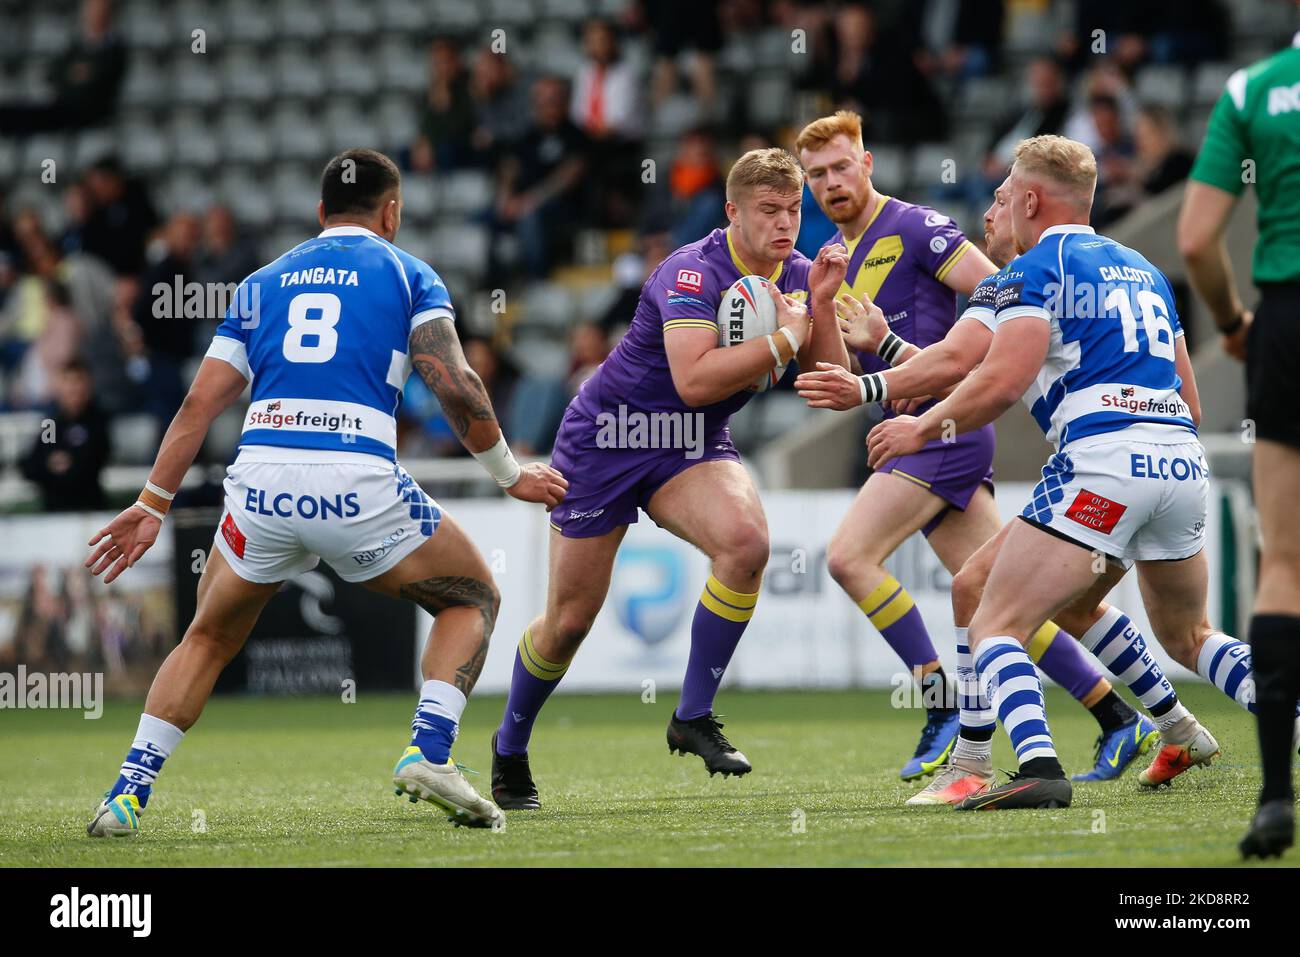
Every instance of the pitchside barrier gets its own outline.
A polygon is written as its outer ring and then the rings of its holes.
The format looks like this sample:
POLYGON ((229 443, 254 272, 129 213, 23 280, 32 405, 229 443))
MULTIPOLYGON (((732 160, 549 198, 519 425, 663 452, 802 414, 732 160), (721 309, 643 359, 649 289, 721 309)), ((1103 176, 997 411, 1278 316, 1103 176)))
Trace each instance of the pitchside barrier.
MULTIPOLYGON (((728 671, 725 684, 739 688, 890 687, 903 681, 900 662, 865 618, 828 575, 825 546, 855 494, 853 490, 787 490, 761 493, 770 531, 771 555, 757 609, 728 671)), ((686 664, 692 613, 708 573, 706 557, 642 517, 629 531, 620 550, 607 602, 560 686, 560 691, 646 691, 678 688, 686 664)), ((507 690, 516 646, 525 627, 544 607, 549 529, 543 511, 514 501, 467 500, 443 502, 488 557, 504 599, 478 691, 495 692, 507 690)), ((1235 481, 1213 482, 1207 532, 1211 575, 1210 618, 1216 625, 1243 636, 1254 586, 1255 553, 1253 516, 1248 487, 1235 481)), ((956 668, 949 592, 951 578, 920 535, 914 535, 886 565, 913 595, 948 670, 956 668)), ((1133 572, 1112 592, 1111 601, 1122 608, 1151 636, 1133 572)), ((1000 483, 997 499, 1008 521, 1031 495, 1030 483, 1000 483)), ((1195 679, 1148 641, 1162 667, 1183 681, 1195 679)), ((421 642, 431 619, 421 612, 416 628, 421 642)))
MULTIPOLYGON (((210 551, 219 516, 215 510, 180 510, 169 516, 168 530, 145 559, 109 587, 82 570, 89 537, 112 517, 111 513, 0 517, 0 670, 104 672, 106 693, 140 695, 193 614, 196 582, 210 551)), ((855 494, 850 490, 767 490, 762 495, 771 535, 772 553, 755 615, 727 674, 727 686, 742 688, 890 687, 906 683, 898 659, 826 572, 826 543, 855 494)), ((358 690, 406 689, 418 683, 417 660, 431 621, 426 613, 342 582, 324 565, 286 584, 269 605, 248 646, 223 676, 218 690, 273 694, 346 692, 350 680, 358 690)), ((621 691, 645 694, 676 690, 687 662, 691 616, 707 574, 706 558, 644 517, 630 529, 619 554, 607 602, 561 686, 562 691, 621 691)), ((508 687, 515 648, 524 628, 544 607, 549 527, 544 510, 509 499, 442 500, 479 547, 493 570, 504 600, 478 691, 499 693, 508 687)), ((1213 623, 1243 636, 1254 586, 1255 535, 1248 487, 1239 481, 1217 480, 1212 484, 1208 534, 1211 573, 1210 614, 1213 623)), ((918 534, 905 543, 887 565, 912 593, 949 670, 955 666, 949 598, 950 577, 918 534)), ((1132 573, 1111 596, 1151 635, 1132 573)), ((1030 495, 1029 483, 1001 483, 997 499, 1008 520, 1030 495)), ((1182 681, 1191 677, 1148 642, 1163 666, 1182 681)))

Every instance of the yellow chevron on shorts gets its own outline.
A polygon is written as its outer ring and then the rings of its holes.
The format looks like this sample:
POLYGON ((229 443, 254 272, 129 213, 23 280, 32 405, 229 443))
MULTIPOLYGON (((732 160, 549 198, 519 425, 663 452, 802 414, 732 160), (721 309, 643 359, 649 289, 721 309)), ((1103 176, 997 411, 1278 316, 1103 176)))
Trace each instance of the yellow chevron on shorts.
POLYGON ((1033 662, 1037 663, 1045 653, 1060 630, 1059 626, 1049 620, 1041 626, 1032 636, 1026 647, 1026 651, 1033 662))
POLYGON ((535 649, 530 629, 526 629, 518 647, 519 658, 526 670, 536 678, 546 681, 557 681, 564 675, 570 663, 554 663, 541 656, 535 649))
POLYGON ((706 609, 724 619, 735 622, 746 622, 752 618, 759 593, 743 593, 728 588, 714 576, 710 576, 701 595, 700 602, 706 609))
POLYGON ((867 614, 870 621, 880 631, 893 624, 914 607, 914 600, 897 579, 887 574, 885 579, 863 599, 857 603, 860 609, 867 614))

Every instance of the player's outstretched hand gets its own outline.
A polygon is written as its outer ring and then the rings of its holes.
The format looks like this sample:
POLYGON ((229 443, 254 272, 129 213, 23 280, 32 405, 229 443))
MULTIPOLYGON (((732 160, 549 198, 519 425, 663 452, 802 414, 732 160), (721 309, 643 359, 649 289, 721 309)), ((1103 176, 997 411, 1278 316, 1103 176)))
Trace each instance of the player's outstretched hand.
POLYGON ((517 482, 505 490, 511 496, 522 501, 544 504, 548 512, 564 500, 569 484, 560 472, 542 462, 524 464, 521 468, 521 474, 517 482))
POLYGON ((1242 325, 1234 332, 1220 337, 1221 346, 1226 353, 1233 358, 1244 362, 1246 357, 1246 346, 1249 330, 1253 320, 1253 311, 1245 310, 1242 315, 1242 325))
POLYGON ((864 294, 860 300, 847 294, 835 299, 837 317, 844 340, 851 349, 872 353, 876 352, 889 330, 882 310, 868 297, 864 294))
POLYGON ((801 348, 806 341, 811 325, 811 320, 806 305, 781 292, 774 283, 767 283, 768 291, 776 307, 776 319, 779 327, 788 327, 796 337, 801 348))
POLYGON ((111 583, 127 569, 135 564, 155 542, 161 527, 161 521, 140 508, 131 505, 92 537, 88 544, 96 548, 84 564, 95 577, 106 571, 104 583, 111 583))
POLYGON ((794 387, 799 395, 807 400, 809 406, 815 408, 827 408, 842 411, 857 407, 862 403, 862 389, 856 376, 836 364, 817 362, 815 371, 802 373, 795 378, 794 387))
POLYGON ((871 468, 875 469, 895 458, 920 451, 924 446, 926 441, 919 432, 917 424, 920 420, 913 416, 901 415, 882 422, 872 429, 867 438, 868 462, 871 468))
POLYGON ((809 287, 814 298, 821 296, 833 297, 846 276, 849 255, 847 248, 841 244, 834 244, 820 248, 810 268, 809 275, 809 287))

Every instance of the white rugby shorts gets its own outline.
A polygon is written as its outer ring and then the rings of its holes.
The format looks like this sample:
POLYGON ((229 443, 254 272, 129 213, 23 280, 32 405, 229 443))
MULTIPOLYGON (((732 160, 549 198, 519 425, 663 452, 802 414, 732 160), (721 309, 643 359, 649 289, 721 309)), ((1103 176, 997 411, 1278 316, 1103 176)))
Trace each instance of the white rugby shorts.
POLYGON ((1124 439, 1123 431, 1106 435, 1103 441, 1070 447, 1051 456, 1021 516, 1068 539, 1124 562, 1181 559, 1197 554, 1204 545, 1208 498, 1208 468, 1201 443, 1185 432, 1187 440, 1165 445, 1124 439))
POLYGON ((226 473, 224 511, 214 542, 238 576, 256 584, 282 581, 311 570, 324 558, 343 580, 354 582, 369 580, 389 570, 434 534, 441 520, 441 509, 400 466, 376 456, 354 453, 320 452, 255 447, 243 449, 226 473))

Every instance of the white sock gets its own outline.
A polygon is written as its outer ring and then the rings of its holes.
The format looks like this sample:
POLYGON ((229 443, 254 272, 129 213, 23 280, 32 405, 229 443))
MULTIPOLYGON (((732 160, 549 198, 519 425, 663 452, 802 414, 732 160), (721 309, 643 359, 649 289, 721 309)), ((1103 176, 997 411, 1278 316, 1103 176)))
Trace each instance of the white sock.
POLYGON ((449 719, 458 725, 467 703, 466 696, 456 687, 444 681, 429 678, 422 684, 418 710, 449 719))
POLYGON ((166 721, 142 712, 132 747, 138 749, 151 751, 166 759, 178 745, 186 733, 166 721))

